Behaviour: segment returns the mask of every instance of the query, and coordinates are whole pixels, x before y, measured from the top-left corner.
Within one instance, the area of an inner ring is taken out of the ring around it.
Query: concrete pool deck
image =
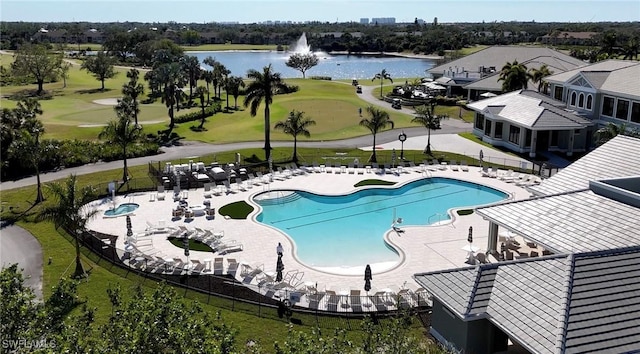
[[[246,201],[253,205],[250,199],[254,194],[281,189],[299,189],[321,194],[343,194],[355,191],[354,184],[365,179],[379,179],[402,183],[426,177],[416,169],[399,175],[367,173],[359,174],[308,173],[262,185],[256,185],[244,191],[205,198],[203,188],[188,190],[188,204],[201,205],[207,198],[216,211],[214,220],[199,215],[188,221],[182,218],[173,222],[171,214],[176,205],[173,199],[173,191],[167,192],[165,200],[150,201],[155,192],[136,193],[116,197],[116,204],[133,202],[141,206],[131,214],[133,233],[143,233],[147,227],[147,223],[156,224],[161,220],[167,225],[177,228],[183,226],[192,229],[196,227],[215,232],[224,231],[224,240],[235,240],[243,245],[243,250],[222,255],[191,250],[190,259],[202,260],[225,257],[224,267],[228,267],[226,259],[234,259],[241,263],[263,268],[265,272],[276,272],[276,247],[280,241],[285,249],[283,260],[286,272],[297,271],[303,274],[300,283],[317,284],[317,290],[331,289],[337,291],[363,288],[364,264],[361,268],[336,269],[331,273],[306,266],[295,257],[291,240],[280,231],[251,220],[258,212],[257,208],[247,220],[226,219],[217,213],[220,207],[236,201]],[[434,226],[401,226],[405,233],[398,234],[390,229],[385,238],[398,249],[405,259],[390,270],[380,271],[381,265],[372,264],[373,274],[372,289],[391,289],[395,291],[403,287],[417,287],[412,278],[412,274],[466,266],[467,252],[462,248],[468,246],[467,237],[470,225],[474,230],[474,245],[484,251],[487,247],[487,238],[489,223],[474,213],[466,216],[454,215],[452,222]],[[448,177],[481,184],[495,188],[509,194],[514,201],[529,198],[531,194],[523,188],[496,178],[482,177],[479,167],[472,167],[466,172],[448,169],[429,172],[433,177]],[[111,200],[103,199],[91,204],[100,210],[98,216],[89,222],[88,229],[118,236],[115,247],[121,250],[125,248],[126,228],[126,217],[102,218],[103,212],[112,207]],[[173,245],[167,240],[167,233],[158,233],[148,237],[154,250],[165,257],[186,259],[183,250]]]

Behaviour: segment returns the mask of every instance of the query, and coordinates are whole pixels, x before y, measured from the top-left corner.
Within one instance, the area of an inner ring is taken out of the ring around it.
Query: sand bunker
[[[94,100],[93,103],[101,105],[106,105],[113,106],[117,105],[118,98],[106,98],[108,99],[104,99]]]

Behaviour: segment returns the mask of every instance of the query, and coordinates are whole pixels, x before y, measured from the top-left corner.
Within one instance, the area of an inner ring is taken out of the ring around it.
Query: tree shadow
[[[80,94],[88,94],[103,93],[113,91],[112,89],[106,88],[103,90],[99,88],[95,88],[97,89],[90,89],[80,90],[76,90],[75,93]]]

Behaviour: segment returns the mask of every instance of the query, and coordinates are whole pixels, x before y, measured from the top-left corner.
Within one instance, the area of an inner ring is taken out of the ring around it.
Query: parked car
[[[357,85],[356,88],[356,93],[360,94],[361,92],[362,94],[362,87],[361,85]]]
[[[401,109],[401,99],[396,99],[398,98],[394,99],[393,98],[392,105],[391,103],[392,108],[397,109]]]

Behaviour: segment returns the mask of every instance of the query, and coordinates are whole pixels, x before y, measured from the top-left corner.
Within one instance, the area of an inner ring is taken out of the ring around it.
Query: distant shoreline
[[[332,55],[345,55],[368,56],[391,56],[418,59],[441,60],[445,58],[443,56],[431,55],[416,54],[408,53],[386,52],[366,52],[350,53],[346,51],[332,51],[325,54]],[[209,50],[189,51],[185,51],[185,53],[199,53],[220,52],[224,52],[231,53],[236,52],[240,53],[245,52],[262,52],[269,53],[267,52],[287,53],[287,51],[267,50],[252,50]]]

